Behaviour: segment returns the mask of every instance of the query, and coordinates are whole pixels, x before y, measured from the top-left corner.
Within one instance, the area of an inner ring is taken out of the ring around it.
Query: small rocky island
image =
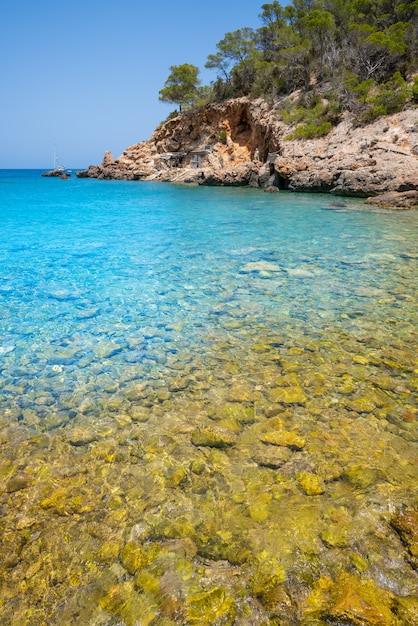
[[[68,179],[70,176],[70,172],[63,167],[62,166],[58,166],[50,170],[42,173],[41,176],[44,177],[58,177],[64,179]]]
[[[284,101],[268,102],[262,98],[253,99],[241,97],[207,105],[199,109],[184,112],[162,124],[149,139],[131,146],[116,159],[107,151],[102,163],[77,173],[77,177],[105,179],[163,181],[204,185],[245,186],[259,187],[272,192],[283,190],[330,193],[335,195],[367,198],[367,202],[390,208],[418,208],[418,108],[412,107],[391,115],[384,115],[365,127],[355,126],[353,113],[343,113],[339,123],[325,136],[312,139],[291,139],[296,126],[285,123],[280,113]],[[297,99],[297,93],[289,97]]]

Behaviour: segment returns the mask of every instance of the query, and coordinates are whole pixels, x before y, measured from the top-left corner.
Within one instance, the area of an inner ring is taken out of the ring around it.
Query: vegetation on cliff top
[[[346,110],[355,112],[357,124],[366,124],[381,115],[401,110],[409,100],[418,103],[418,77],[413,78],[418,69],[418,0],[293,0],[287,7],[276,1],[262,5],[260,17],[262,25],[256,30],[246,27],[226,34],[217,45],[217,52],[209,54],[205,67],[216,71],[216,80],[209,86],[200,86],[198,67],[188,64],[170,67],[171,73],[160,93],[160,100],[186,106],[198,107],[206,103],[242,96],[273,98],[285,96],[300,89],[297,114],[302,124],[296,135],[300,137],[310,136],[311,131],[326,133],[339,118],[339,114]]]

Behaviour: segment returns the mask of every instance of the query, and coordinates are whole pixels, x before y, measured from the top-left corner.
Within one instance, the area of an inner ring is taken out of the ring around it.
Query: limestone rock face
[[[418,108],[412,108],[393,115],[381,117],[366,127],[356,128],[349,113],[344,114],[342,120],[327,136],[309,140],[288,140],[293,128],[282,121],[280,115],[281,102],[268,103],[261,99],[238,98],[223,102],[210,104],[198,110],[185,112],[168,121],[155,131],[149,140],[129,147],[116,159],[107,151],[101,164],[76,174],[80,177],[91,177],[107,179],[174,181],[204,185],[253,186],[268,190],[287,189],[294,191],[327,192],[334,194],[367,197],[396,192],[395,196],[382,198],[380,206],[408,208],[417,206],[417,201],[412,192],[418,192]]]
[[[257,167],[251,162],[245,162],[236,166],[223,169],[214,170],[210,170],[203,172],[199,184],[221,186],[244,186],[248,185],[256,187],[258,186],[258,178]]]

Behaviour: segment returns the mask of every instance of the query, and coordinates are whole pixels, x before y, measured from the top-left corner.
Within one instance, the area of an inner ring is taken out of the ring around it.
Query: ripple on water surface
[[[250,189],[211,189],[82,180],[63,181],[2,175],[0,249],[0,418],[2,454],[0,461],[2,542],[0,612],[4,624],[167,625],[171,624],[398,625],[417,623],[417,411],[418,367],[416,353],[416,212],[389,213],[366,209],[358,201],[346,200],[335,211],[329,198],[320,195],[264,194]]]

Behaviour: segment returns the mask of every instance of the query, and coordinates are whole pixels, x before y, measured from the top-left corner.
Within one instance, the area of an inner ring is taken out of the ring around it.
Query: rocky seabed
[[[160,323],[124,343],[122,336],[97,342],[88,357],[95,362],[86,380],[75,345],[52,346],[32,368],[32,381],[2,381],[1,541],[2,545],[0,612],[3,624],[90,624],[105,625],[234,624],[411,626],[417,622],[417,561],[418,515],[415,501],[418,379],[416,353],[384,328],[370,336],[370,327],[361,317],[349,319],[350,333],[342,325],[324,322],[322,331],[307,334],[305,322],[295,320],[276,334],[267,320],[258,323],[256,314],[228,301],[209,313],[216,326],[209,336],[197,328],[201,342],[182,340],[182,328]],[[407,324],[400,331],[404,341],[414,331]],[[243,272],[267,272],[255,265],[243,267]]]

